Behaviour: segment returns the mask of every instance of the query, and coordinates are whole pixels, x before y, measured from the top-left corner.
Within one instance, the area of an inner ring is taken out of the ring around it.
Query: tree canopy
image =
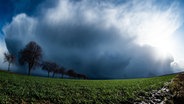
[[[8,53],[4,53],[4,62],[8,62],[8,71],[10,71],[10,65],[14,63],[15,61],[15,57],[11,54],[7,52]]]
[[[21,65],[24,65],[26,62],[28,66],[28,75],[30,75],[30,71],[34,68],[33,67],[39,66],[37,65],[40,65],[41,60],[42,56],[42,50],[41,48],[36,42],[32,41],[28,43],[25,47],[25,48],[20,51],[20,56],[19,61]]]

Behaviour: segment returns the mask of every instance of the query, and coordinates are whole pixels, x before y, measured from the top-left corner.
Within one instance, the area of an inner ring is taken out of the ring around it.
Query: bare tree
[[[71,69],[67,71],[67,75],[71,77],[76,78],[77,77],[77,73],[72,69]]]
[[[65,68],[64,67],[60,67],[59,69],[59,73],[62,75],[62,79],[65,73]]]
[[[40,65],[40,63],[42,56],[42,50],[41,48],[36,42],[32,41],[28,43],[23,50],[20,51],[20,56],[19,61],[21,65],[24,65],[26,62],[28,66],[28,75],[30,75],[30,73],[34,66],[35,67],[39,65]]]
[[[42,69],[48,71],[48,78],[50,76],[50,72],[52,72],[52,65],[53,63],[46,61],[42,63]]]
[[[15,57],[11,54],[7,52],[8,53],[4,53],[4,62],[8,62],[8,71],[10,71],[10,65],[14,63],[15,61]]]
[[[80,79],[88,79],[86,75],[82,74],[77,74],[77,77]]]
[[[53,76],[51,77],[54,77],[56,73],[59,73],[59,67],[56,63],[52,63],[52,69],[51,69],[53,73]]]

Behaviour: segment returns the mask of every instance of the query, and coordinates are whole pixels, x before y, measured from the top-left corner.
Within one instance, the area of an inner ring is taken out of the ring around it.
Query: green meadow
[[[140,100],[142,100],[137,97],[141,94],[147,94],[144,92],[148,92],[154,90],[159,89],[163,86],[165,82],[171,81],[171,79],[176,75],[171,75],[149,78],[128,79],[108,80],[85,80],[69,79],[49,78],[30,76],[16,74],[2,71],[0,71],[0,102],[1,104],[12,103],[38,103],[40,104],[45,103],[49,104],[50,103],[55,103],[53,104],[62,103],[68,104],[75,103],[75,104],[82,103],[100,103],[112,103],[116,104],[121,103],[132,103],[135,101]]]

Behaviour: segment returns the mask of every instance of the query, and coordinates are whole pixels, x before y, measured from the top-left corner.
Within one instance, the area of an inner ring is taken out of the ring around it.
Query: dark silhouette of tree
[[[8,71],[10,71],[10,65],[14,63],[15,61],[15,57],[11,54],[7,52],[8,53],[4,53],[4,62],[8,62]]]
[[[56,73],[59,73],[59,66],[55,63],[50,64],[52,65],[52,69],[53,75],[52,77],[54,77]]]
[[[53,63],[46,61],[42,63],[42,69],[48,71],[48,78],[50,76],[50,72],[52,72]]]
[[[67,71],[67,75],[74,78],[77,77],[77,73],[72,69],[71,69]]]
[[[35,67],[39,65],[40,65],[40,63],[42,56],[42,50],[41,48],[36,42],[32,41],[28,43],[23,50],[20,51],[20,56],[19,61],[21,65],[24,65],[26,62],[28,66],[28,75],[30,75],[31,70]]]
[[[60,67],[59,69],[59,73],[62,75],[62,79],[65,73],[65,68],[64,67]]]
[[[66,75],[67,75],[72,78],[84,79],[88,79],[88,77],[87,76],[83,74],[77,73],[72,69],[68,70],[66,73],[65,71]]]
[[[77,78],[82,79],[88,79],[86,75],[82,74],[77,74]]]

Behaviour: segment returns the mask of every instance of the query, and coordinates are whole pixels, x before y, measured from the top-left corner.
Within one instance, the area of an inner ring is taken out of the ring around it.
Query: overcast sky
[[[17,57],[18,53],[28,42],[33,41],[37,42],[43,49],[44,60],[55,62],[67,69],[73,69],[77,72],[85,74],[91,78],[124,78],[147,77],[171,73],[180,71],[184,71],[184,50],[183,43],[184,37],[183,12],[184,6],[182,0],[0,0],[0,26],[1,30],[0,35],[0,56],[2,62],[3,62],[3,52],[8,51]],[[36,70],[32,73],[43,75],[45,72],[41,70]],[[0,62],[2,68],[6,68],[6,64],[5,64]],[[20,69],[21,71],[25,69]]]

